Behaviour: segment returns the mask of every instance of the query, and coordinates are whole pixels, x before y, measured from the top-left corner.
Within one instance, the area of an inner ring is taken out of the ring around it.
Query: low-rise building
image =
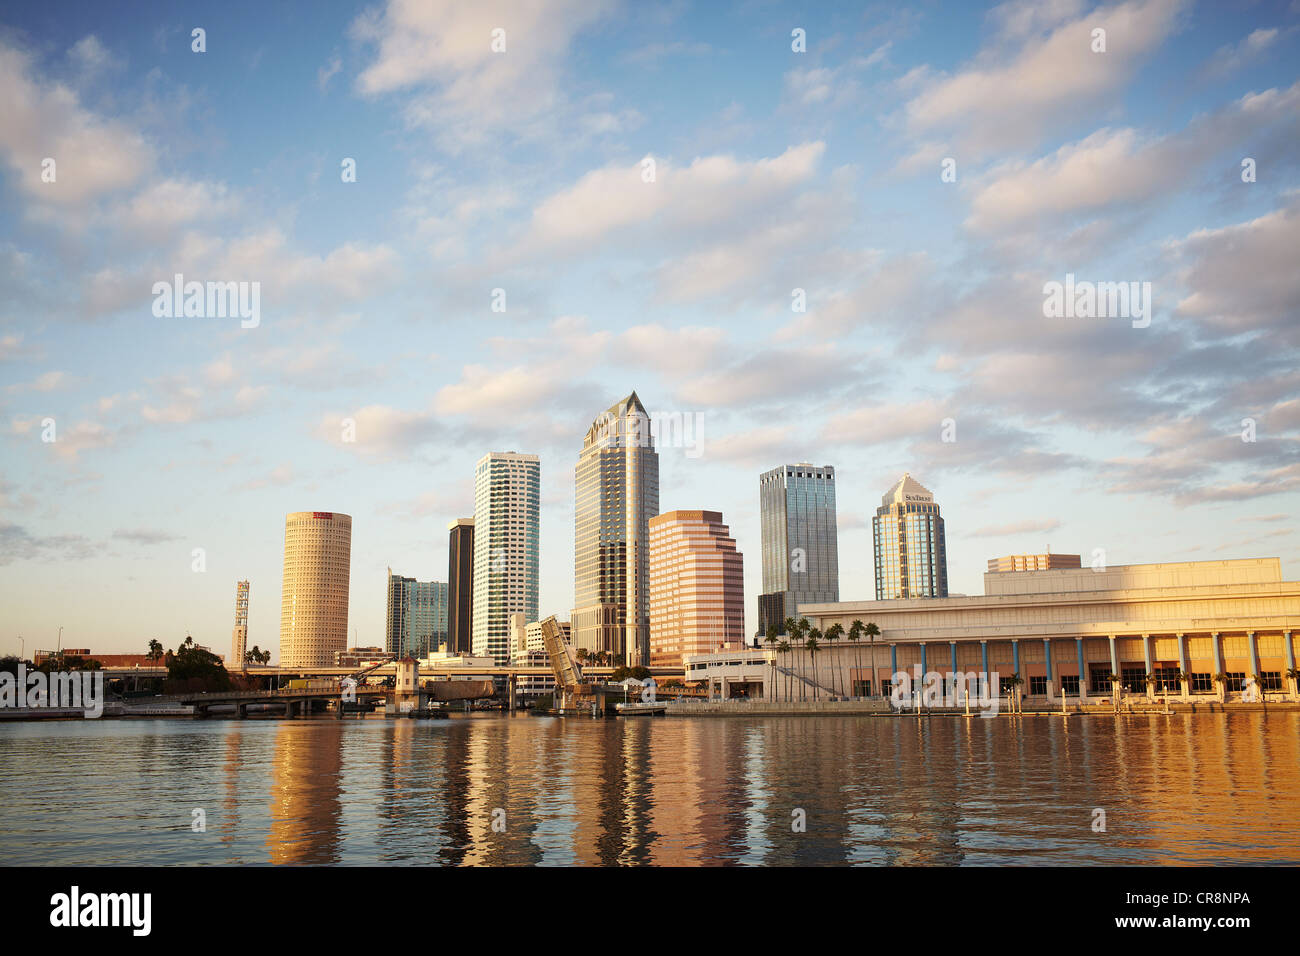
[[[1056,554],[1048,552],[1043,554],[1019,554],[1002,556],[988,560],[987,572],[994,573],[1052,570],[1063,569],[1076,569],[1082,567],[1081,554]]]
[[[1132,695],[1238,699],[1253,677],[1264,695],[1297,697],[1295,631],[1300,628],[1300,581],[1283,581],[1279,558],[1261,558],[986,574],[984,595],[801,604],[798,613],[824,634],[837,623],[845,636],[834,643],[823,639],[816,654],[801,648],[692,656],[686,660],[686,678],[718,688],[726,677],[728,693],[771,699],[882,695],[898,671],[997,675],[1003,690],[1018,677],[1020,693],[1030,700],[1110,695],[1119,688]],[[881,634],[874,639],[846,640],[854,622],[875,623]]]

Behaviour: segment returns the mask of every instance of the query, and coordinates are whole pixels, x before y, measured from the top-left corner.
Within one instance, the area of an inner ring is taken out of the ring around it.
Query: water
[[[983,719],[842,717],[595,720],[469,715],[443,721],[365,719],[44,722],[0,725],[0,864],[670,864],[1300,864],[1300,712],[1160,716]],[[194,809],[205,811],[206,832],[193,830]],[[1105,832],[1094,832],[1095,807],[1105,811]],[[791,828],[801,809],[807,831]]]

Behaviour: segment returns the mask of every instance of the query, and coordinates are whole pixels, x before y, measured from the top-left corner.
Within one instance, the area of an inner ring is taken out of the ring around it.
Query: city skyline
[[[230,586],[251,581],[248,645],[276,649],[284,515],[312,506],[354,516],[348,644],[383,645],[383,569],[439,581],[448,563],[445,523],[473,511],[472,462],[492,448],[526,448],[541,456],[539,614],[572,609],[574,463],[593,412],[635,387],[653,418],[692,422],[697,442],[659,440],[660,510],[718,510],[745,554],[746,634],[756,631],[762,540],[753,476],[787,461],[835,463],[841,598],[870,596],[874,577],[870,521],[881,490],[909,470],[943,499],[950,593],[976,593],[989,558],[1057,546],[1112,565],[1277,555],[1292,578],[1300,561],[1300,407],[1292,252],[1299,243],[1300,11],[1266,3],[1249,15],[1173,0],[929,9],[775,7],[758,19],[703,7],[572,6],[544,17],[489,8],[320,3],[313,16],[239,1],[203,12],[207,49],[194,52],[186,15],[78,4],[62,17],[28,4],[0,13],[0,72],[9,95],[0,140],[0,586],[11,651],[64,644],[129,653],[151,638],[231,648]],[[182,283],[259,283],[258,318],[161,315],[155,284],[170,288]],[[1048,316],[1045,288],[1150,282],[1146,317]],[[497,15],[512,34],[511,53],[425,43],[427,57],[410,58],[400,38],[486,34]],[[1121,39],[1102,55],[1074,43],[1098,24]]]

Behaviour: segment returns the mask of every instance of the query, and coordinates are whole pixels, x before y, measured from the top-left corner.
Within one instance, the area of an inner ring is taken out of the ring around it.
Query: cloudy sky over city
[[[534,452],[542,459],[541,612],[567,618],[573,601],[573,467],[591,419],[634,388],[652,413],[699,416],[699,447],[661,447],[661,507],[721,510],[745,557],[748,630],[759,590],[758,472],[792,461],[837,466],[842,599],[873,598],[870,516],[904,470],[933,491],[946,519],[951,590],[978,594],[987,558],[1020,551],[1103,552],[1108,564],[1279,556],[1288,580],[1300,572],[1300,4],[1141,0],[1100,6],[1073,0],[976,5],[558,2],[390,3],[11,3],[0,14],[0,582],[6,652],[54,645],[141,653],[149,638],[229,646],[237,579],[251,579],[250,644],[277,649],[285,513],[324,509],[353,515],[351,626],[360,645],[383,644],[385,568],[426,581],[447,579],[447,522],[472,514],[473,464],[488,450]],[[154,288],[176,277],[260,285],[259,319],[159,316]],[[1120,316],[1046,317],[1044,284],[1071,281],[1150,283],[1150,324]]]

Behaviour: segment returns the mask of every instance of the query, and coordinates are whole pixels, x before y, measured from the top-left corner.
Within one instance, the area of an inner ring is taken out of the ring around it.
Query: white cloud
[[[409,122],[434,129],[444,144],[457,146],[484,142],[495,133],[514,133],[561,106],[561,72],[576,36],[604,16],[614,5],[606,0],[561,0],[521,3],[493,0],[465,3],[449,0],[389,0],[384,10],[370,9],[352,23],[353,36],[377,48],[374,60],[357,77],[357,88],[367,97],[398,92],[412,93],[406,110]],[[493,30],[505,30],[505,52],[493,52]]]
[[[315,430],[317,436],[339,447],[365,456],[383,459],[409,457],[413,452],[439,435],[442,429],[431,413],[396,409],[385,405],[373,404],[345,413],[327,414],[320,419]]]
[[[75,92],[59,84],[41,84],[29,76],[33,64],[26,54],[0,41],[0,89],[6,91],[0,99],[0,155],[12,168],[21,187],[28,197],[48,206],[75,207],[132,185],[153,168],[154,152],[139,134],[118,121],[97,116],[82,106]],[[42,161],[47,158],[54,159],[57,177],[54,183],[42,182]]]
[[[1177,305],[1176,314],[1200,320],[1209,330],[1225,335],[1271,331],[1293,347],[1300,341],[1296,317],[1300,309],[1300,271],[1296,267],[1296,250],[1300,248],[1300,193],[1293,193],[1284,207],[1252,220],[1220,228],[1199,230],[1170,246],[1170,252],[1181,265],[1181,275],[1187,294]]]
[[[1079,15],[1077,4],[1056,4],[1028,14],[1023,6],[1005,7],[1002,23],[1009,33],[996,36],[968,69],[930,81],[904,108],[907,127],[912,136],[933,138],[934,131],[946,131],[957,138],[966,156],[1027,146],[1041,138],[1049,128],[1078,124],[1081,114],[1090,112],[1119,92],[1146,59],[1175,29],[1186,0],[1132,0]],[[1105,29],[1108,44],[1105,54],[1091,51],[1092,30]],[[1009,41],[1017,41],[1019,50],[1008,50]]]

